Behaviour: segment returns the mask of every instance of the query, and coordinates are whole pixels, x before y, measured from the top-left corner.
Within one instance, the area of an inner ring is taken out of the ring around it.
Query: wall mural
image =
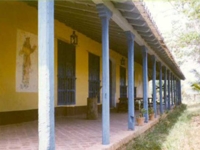
[[[37,47],[38,49],[37,42],[38,44],[37,36],[31,33],[20,30],[18,30],[17,33],[17,51],[16,56],[17,54],[16,61],[16,91],[19,92],[37,92],[38,90],[38,54]]]

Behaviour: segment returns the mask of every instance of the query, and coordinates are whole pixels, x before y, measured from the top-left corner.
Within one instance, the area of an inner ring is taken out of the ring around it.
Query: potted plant
[[[141,110],[140,108],[139,115],[137,118],[137,123],[140,127],[141,126],[144,124],[144,118],[145,120],[144,115],[147,111],[146,109],[142,108]]]
[[[154,118],[154,110],[151,106],[149,109],[149,120],[153,120]]]

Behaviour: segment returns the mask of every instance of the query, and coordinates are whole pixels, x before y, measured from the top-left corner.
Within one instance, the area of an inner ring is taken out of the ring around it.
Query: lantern
[[[78,43],[78,37],[75,32],[74,30],[72,34],[70,37],[70,44],[72,44],[76,46]]]

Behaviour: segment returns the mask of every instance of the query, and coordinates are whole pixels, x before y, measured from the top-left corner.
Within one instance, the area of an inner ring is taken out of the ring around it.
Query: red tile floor
[[[86,120],[85,115],[81,116],[71,117],[60,117],[56,118],[55,129],[56,146],[56,150],[89,150],[112,149],[116,149],[133,138],[134,137],[143,132],[149,128],[153,125],[158,122],[158,118],[153,121],[151,121],[143,126],[136,126],[134,131],[127,131],[127,113],[111,113],[110,120],[110,144],[106,146],[102,146],[102,133],[101,128],[102,124],[101,115],[99,115],[99,120]],[[0,150],[38,150],[38,121],[31,121],[33,122],[28,122],[17,124],[0,126]]]

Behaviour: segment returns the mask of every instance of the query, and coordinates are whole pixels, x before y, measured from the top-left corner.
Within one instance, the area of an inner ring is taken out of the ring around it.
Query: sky
[[[144,0],[144,2],[147,7],[150,11],[153,17],[153,19],[158,27],[161,33],[165,36],[165,34],[171,31],[173,26],[174,26],[173,22],[179,22],[179,26],[176,27],[180,30],[180,27],[183,31],[186,27],[185,25],[188,20],[189,19],[176,8],[174,3],[168,0],[158,0],[154,1],[150,0]]]
[[[160,31],[165,32],[169,32],[171,30],[172,26],[172,20],[174,16],[173,17],[174,10],[170,3],[166,2],[146,2],[144,3],[148,6],[147,7],[150,11],[153,17],[154,21],[156,21],[157,26],[158,26]]]

